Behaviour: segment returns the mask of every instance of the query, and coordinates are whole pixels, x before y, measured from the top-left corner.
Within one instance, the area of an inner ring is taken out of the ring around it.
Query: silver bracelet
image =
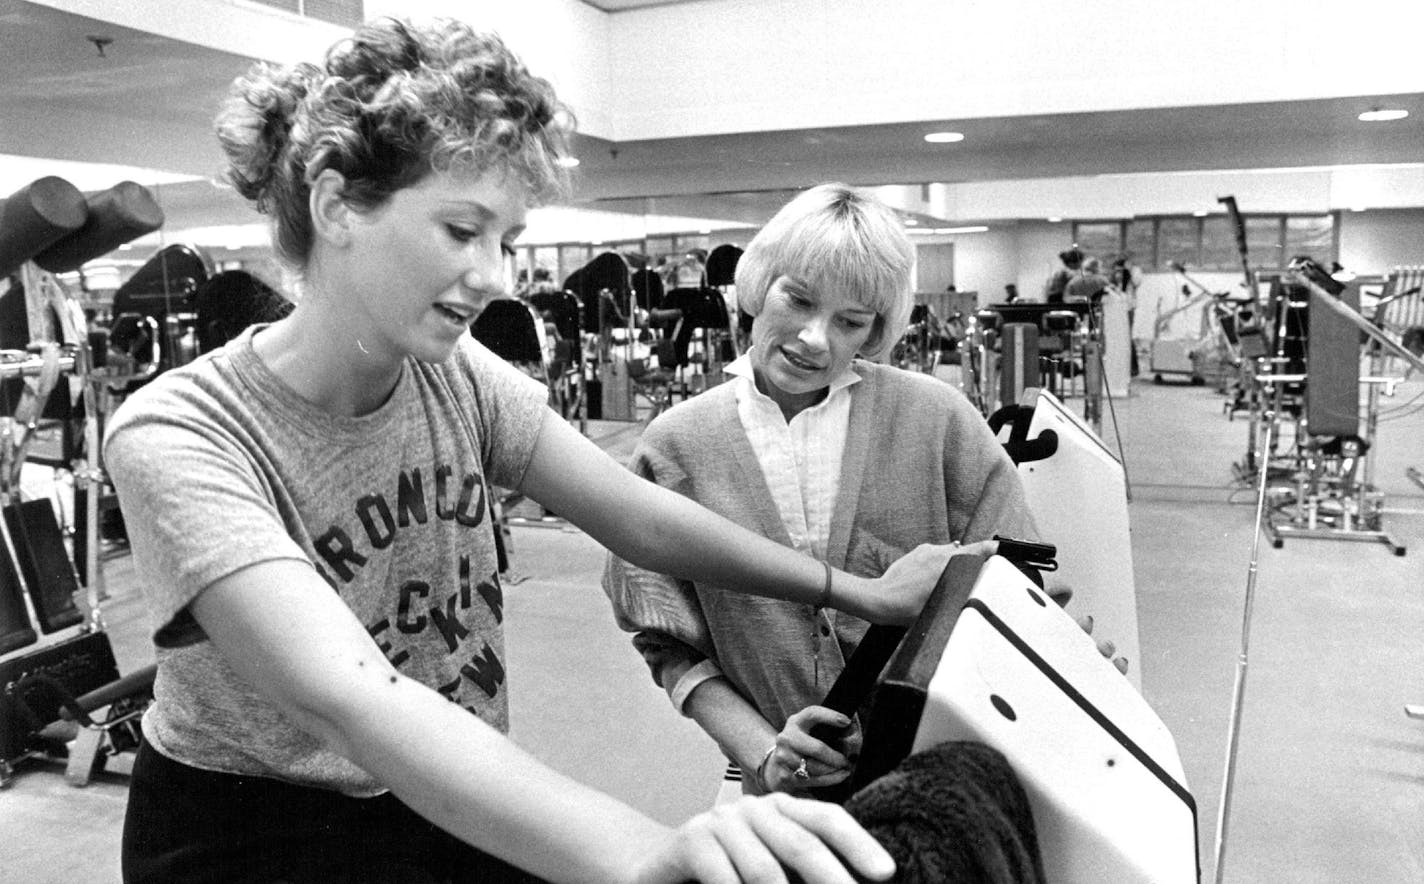
[[[755,771],[755,775],[758,786],[762,793],[769,793],[772,791],[767,782],[765,776],[765,770],[767,763],[775,751],[777,747],[774,742],[771,747],[767,750]]]
[[[832,590],[832,579],[833,569],[829,562],[823,562],[825,573],[825,580],[823,589],[819,597],[814,605],[815,608],[822,609],[828,606],[831,600]]]

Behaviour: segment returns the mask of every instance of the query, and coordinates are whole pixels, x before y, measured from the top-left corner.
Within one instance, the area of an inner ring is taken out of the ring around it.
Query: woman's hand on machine
[[[1109,659],[1117,670],[1125,675],[1130,667],[1126,657],[1115,657],[1115,645],[1111,640],[1094,638],[1099,652],[1104,658]],[[1061,607],[1065,609],[1073,594],[1072,588],[1060,583],[1054,584],[1050,582],[1045,588],[1045,593]],[[1094,628],[1094,618],[1089,614],[1076,616],[1075,620],[1085,633],[1092,636]]]
[[[869,582],[872,588],[860,610],[839,604],[833,606],[876,623],[910,626],[920,613],[952,556],[967,555],[991,556],[998,550],[998,541],[988,540],[962,545],[956,544],[922,544],[892,563],[882,576]],[[833,598],[839,601],[840,595],[833,593]]]
[[[860,730],[851,718],[826,707],[814,705],[800,710],[790,717],[757,772],[760,783],[767,791],[796,793],[811,788],[827,787],[840,783],[850,775],[859,754],[862,738]],[[820,726],[840,732],[832,746],[811,733]]]
[[[758,884],[785,884],[793,873],[798,880],[813,884],[852,884],[857,880],[887,881],[894,873],[894,859],[840,805],[781,794],[771,794],[720,804],[681,825],[651,853],[634,878],[640,884],[661,884],[694,880],[708,884],[736,884],[741,881]]]

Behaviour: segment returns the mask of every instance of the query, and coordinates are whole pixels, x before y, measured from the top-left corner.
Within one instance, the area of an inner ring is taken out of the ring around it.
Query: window
[[[1240,269],[1240,252],[1235,235],[1235,227],[1228,216],[1214,215],[1202,219],[1201,239],[1202,247],[1198,265],[1198,269],[1221,271],[1236,270]]]
[[[1167,270],[1175,263],[1185,264],[1189,269],[1195,268],[1198,262],[1199,248],[1198,223],[1196,218],[1163,218],[1158,220],[1158,252],[1156,264],[1157,269]]]
[[[1239,242],[1229,216],[1223,214],[1200,217],[1159,217],[1110,222],[1074,222],[1074,242],[1086,253],[1109,263],[1125,250],[1140,267],[1167,271],[1175,261],[1190,270],[1233,271],[1241,268]],[[1334,214],[1318,215],[1265,215],[1243,216],[1249,264],[1255,269],[1282,270],[1294,255],[1307,254],[1324,264],[1334,261],[1338,250]]]
[[[1283,266],[1283,218],[1278,216],[1246,217],[1244,223],[1246,234],[1248,258],[1253,268],[1279,268]]]
[[[710,236],[705,234],[678,234],[676,238],[676,246],[678,250],[678,258],[696,251],[707,252],[711,248]]]
[[[525,247],[515,247],[514,252],[514,260],[513,269],[517,287],[526,287],[532,280],[532,249]]]
[[[1131,256],[1133,262],[1141,266],[1151,266],[1155,264],[1156,242],[1156,225],[1154,219],[1135,219],[1127,222],[1124,238],[1124,247],[1127,254]]]
[[[1078,248],[1088,255],[1102,258],[1117,254],[1122,246],[1121,222],[1113,221],[1111,222],[1078,222],[1073,225],[1074,234],[1073,239]]]
[[[592,247],[594,251],[590,253],[590,246],[583,244],[565,244],[557,247],[558,261],[558,268],[557,277],[562,280],[588,263],[593,254],[599,254],[607,250],[601,246]]]
[[[1298,255],[1307,255],[1327,266],[1334,260],[1335,248],[1333,217],[1327,216],[1287,217],[1285,223],[1285,260],[1288,261]]]
[[[550,246],[539,246],[532,249],[532,257],[533,273],[542,270],[548,271],[557,286],[562,286],[568,274],[560,272],[558,264],[558,251],[556,247]]]

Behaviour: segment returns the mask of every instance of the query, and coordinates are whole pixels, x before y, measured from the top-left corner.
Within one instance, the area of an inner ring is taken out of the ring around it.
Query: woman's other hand
[[[860,729],[847,716],[825,707],[812,705],[792,715],[777,737],[774,745],[757,772],[760,783],[767,791],[797,793],[807,789],[831,786],[844,781],[852,772],[862,741]],[[832,745],[811,734],[819,725],[840,732]]]
[[[774,793],[721,804],[681,825],[651,854],[634,879],[642,884],[657,884],[694,880],[711,884],[785,884],[793,874],[808,884],[852,884],[858,878],[876,881],[887,880],[894,872],[894,863],[889,854],[848,813],[838,805]]]

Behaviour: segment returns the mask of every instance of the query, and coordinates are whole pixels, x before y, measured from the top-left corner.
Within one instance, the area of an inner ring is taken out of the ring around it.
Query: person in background
[[[1044,288],[1045,301],[1051,304],[1062,303],[1064,299],[1064,292],[1068,283],[1080,270],[1085,255],[1078,248],[1073,247],[1058,254],[1062,266],[1051,275]]]
[[[546,294],[556,291],[556,285],[553,280],[551,271],[545,267],[539,267],[534,270],[533,277],[533,283],[530,292],[532,294]]]
[[[1110,282],[1101,272],[1101,261],[1096,257],[1088,257],[1082,261],[1079,272],[1068,280],[1065,286],[1062,299],[1064,303],[1083,303],[1090,304],[1108,290]]]
[[[953,548],[887,549],[872,575],[837,572],[628,473],[548,408],[546,389],[492,355],[467,333],[473,317],[512,286],[512,247],[531,207],[567,189],[560,166],[571,124],[548,83],[530,74],[498,38],[449,21],[422,26],[387,19],[356,30],[317,65],[260,66],[238,81],[216,125],[235,190],[273,218],[275,247],[297,280],[296,308],[282,320],[245,329],[223,348],[163,375],[126,401],[108,426],[104,459],[123,507],[157,645],[158,677],[128,795],[122,869],[126,882],[239,881],[783,881],[782,864],[808,882],[889,877],[894,862],[842,809],[783,795],[744,801],[671,829],[546,767],[509,741],[502,593],[487,499],[491,484],[516,490],[566,518],[623,558],[655,571],[868,619],[909,623],[928,595]]]
[[[650,422],[633,456],[630,469],[774,540],[833,566],[869,577],[921,543],[960,543],[967,551],[991,551],[995,534],[1028,539],[1035,535],[1016,469],[975,408],[954,387],[929,376],[878,364],[905,330],[912,305],[913,247],[892,209],[841,184],[825,184],[806,191],[784,206],[750,243],[735,272],[739,306],[753,317],[750,351],[726,368],[733,380],[674,407]],[[818,705],[867,629],[865,620],[817,605],[726,593],[711,576],[688,579],[630,564],[613,554],[603,580],[617,619],[676,708],[700,724],[740,772],[745,793],[794,792],[838,784],[849,775],[858,737],[849,718]],[[830,725],[846,737],[832,745],[810,735],[816,724]]]
[[[1135,336],[1135,315],[1138,299],[1138,293],[1143,277],[1141,268],[1132,262],[1130,254],[1124,254],[1114,261],[1110,276],[1111,284],[1125,295],[1127,304],[1128,326],[1130,334],[1134,334],[1130,355],[1130,374],[1135,378],[1140,372],[1138,361],[1137,344]]]

